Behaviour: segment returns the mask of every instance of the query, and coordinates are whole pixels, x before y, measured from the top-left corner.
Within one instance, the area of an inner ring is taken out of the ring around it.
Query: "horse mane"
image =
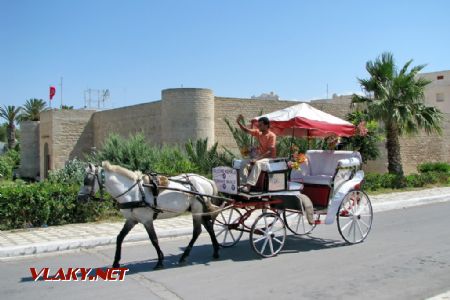
[[[141,179],[143,176],[142,172],[138,171],[132,171],[125,168],[117,165],[113,165],[108,161],[103,161],[102,163],[102,167],[106,170],[110,172],[113,172],[128,178],[135,181]],[[143,179],[146,181],[146,178]],[[143,177],[147,177],[149,176],[145,176]]]

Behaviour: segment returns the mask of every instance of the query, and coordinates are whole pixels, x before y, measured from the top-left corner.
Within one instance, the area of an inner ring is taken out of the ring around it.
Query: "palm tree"
[[[7,122],[7,133],[8,149],[14,149],[15,145],[16,135],[16,131],[15,122],[19,120],[21,115],[21,112],[22,108],[20,107],[12,106],[8,106],[4,105],[4,106],[0,108],[0,117],[4,118]]]
[[[361,86],[366,93],[367,96],[353,95],[352,103],[363,103],[369,119],[379,121],[384,125],[386,137],[386,145],[388,157],[388,169],[389,173],[403,176],[403,170],[400,149],[399,137],[405,133],[410,134],[416,133],[422,129],[428,134],[435,132],[440,133],[443,116],[441,112],[435,107],[426,106],[424,103],[424,88],[431,82],[417,75],[426,65],[420,65],[410,68],[412,60],[408,61],[398,72],[392,53],[385,52],[374,61],[368,61],[366,64],[366,69],[370,76],[368,79],[358,79]]]
[[[40,113],[46,109],[46,103],[45,101],[41,99],[36,99],[35,98],[27,100],[23,108],[24,112],[21,117],[19,121],[39,121],[40,119]]]

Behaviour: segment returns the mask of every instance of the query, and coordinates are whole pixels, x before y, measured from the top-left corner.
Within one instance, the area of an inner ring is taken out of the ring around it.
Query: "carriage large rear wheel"
[[[254,222],[251,228],[250,235],[250,242],[254,251],[258,254],[263,257],[270,257],[275,256],[283,249],[286,238],[286,227],[284,222],[280,215],[271,212],[269,213],[264,213],[258,216]]]
[[[351,190],[344,198],[337,213],[337,223],[339,232],[344,240],[351,244],[361,243],[368,235],[371,229],[373,217],[373,212],[370,200],[366,193],[358,190]]]
[[[242,218],[242,214],[238,209],[234,208],[230,208],[220,212],[215,219],[213,225],[214,230],[217,240],[222,247],[231,247],[238,243],[241,238],[243,234],[244,225],[240,222]]]

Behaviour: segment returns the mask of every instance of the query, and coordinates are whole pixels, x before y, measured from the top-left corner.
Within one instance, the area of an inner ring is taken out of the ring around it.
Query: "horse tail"
[[[213,189],[213,195],[217,196],[218,194],[218,190],[217,186],[213,180],[210,180],[208,179]]]

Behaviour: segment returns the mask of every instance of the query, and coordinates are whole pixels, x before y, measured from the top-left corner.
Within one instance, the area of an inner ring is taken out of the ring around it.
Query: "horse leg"
[[[127,219],[121,231],[120,232],[117,237],[116,244],[116,249],[115,256],[113,264],[113,268],[119,268],[120,266],[119,261],[120,263],[121,255],[121,251],[122,243],[124,239],[126,236],[136,224],[136,222],[132,220]]]
[[[154,228],[153,221],[149,221],[144,224],[144,226],[154,247],[157,252],[158,257],[158,261],[155,267],[154,268],[155,270],[163,268],[163,265],[164,255],[160,248],[155,230]]]
[[[213,256],[214,259],[218,259],[219,257],[219,244],[217,240],[216,236],[214,232],[213,225],[212,217],[210,216],[203,216],[202,221],[205,228],[210,236],[214,251]]]
[[[193,216],[193,234],[192,238],[190,242],[186,248],[179,261],[179,263],[184,263],[189,255],[192,248],[195,242],[200,234],[202,230],[201,225],[202,222],[201,217],[195,216]]]

